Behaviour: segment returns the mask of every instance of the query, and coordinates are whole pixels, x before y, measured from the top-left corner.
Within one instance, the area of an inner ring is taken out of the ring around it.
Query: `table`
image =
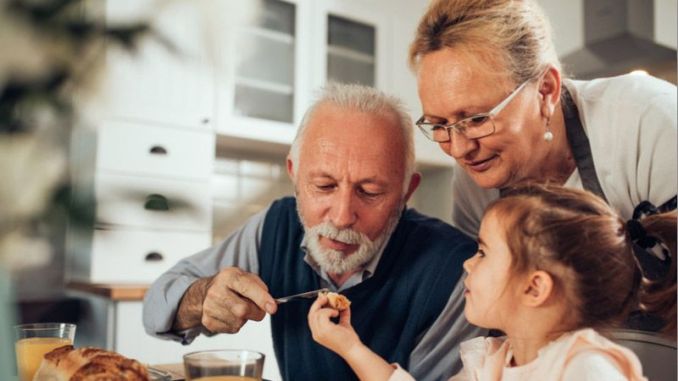
[[[151,367],[167,372],[172,376],[172,381],[185,381],[184,375],[184,371],[183,364],[179,363],[171,363],[169,364],[163,364],[151,365]],[[262,381],[268,381],[270,380],[264,379]]]
[[[268,315],[262,322],[250,322],[243,327],[238,334],[225,334],[209,337],[201,335],[189,346],[183,346],[177,342],[155,338],[146,333],[142,324],[142,299],[149,285],[139,284],[97,284],[82,282],[72,282],[68,284],[68,292],[83,301],[85,313],[78,322],[76,337],[76,346],[93,346],[117,352],[146,364],[179,364],[178,368],[182,377],[181,364],[183,354],[201,350],[242,348],[265,353],[264,376],[270,380],[281,380],[274,353],[270,328],[270,319]]]
[[[172,381],[183,381],[185,380],[183,364],[181,363],[173,363],[169,364],[163,364],[151,365],[152,368],[158,369],[169,373],[172,377]]]

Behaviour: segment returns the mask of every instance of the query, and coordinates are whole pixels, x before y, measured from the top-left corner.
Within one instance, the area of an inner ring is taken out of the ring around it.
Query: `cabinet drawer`
[[[114,283],[118,282],[139,283],[150,283],[183,258],[210,247],[211,239],[209,232],[171,232],[149,231],[132,229],[128,230],[110,229],[112,230],[95,230],[93,235],[90,281],[100,283]]]
[[[141,124],[107,121],[98,130],[97,168],[101,169],[164,177],[178,177],[192,179],[207,179],[211,175],[215,146],[213,133],[197,132],[196,131]]]
[[[121,225],[128,227],[137,227],[164,230],[182,230],[209,231],[211,226],[211,207],[210,186],[209,182],[170,180],[119,175],[101,173],[96,175],[95,184],[96,200],[97,204],[96,221],[98,227]]]

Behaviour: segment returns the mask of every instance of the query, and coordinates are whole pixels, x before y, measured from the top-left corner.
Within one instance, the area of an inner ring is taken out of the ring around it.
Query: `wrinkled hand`
[[[201,323],[208,331],[216,333],[236,333],[249,320],[261,321],[267,313],[274,314],[277,310],[277,304],[268,291],[268,287],[257,275],[243,271],[238,268],[232,267],[221,270],[207,285],[204,299],[202,305],[202,314]]]
[[[315,341],[343,357],[347,356],[351,350],[362,345],[360,339],[350,323],[351,314],[349,308],[340,312],[332,308],[328,308],[328,298],[321,294],[316,301],[312,304],[308,314],[308,322],[313,338]],[[335,323],[330,319],[339,316],[339,322]]]

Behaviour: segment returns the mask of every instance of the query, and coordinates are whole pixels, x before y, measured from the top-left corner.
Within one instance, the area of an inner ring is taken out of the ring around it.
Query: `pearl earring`
[[[551,142],[553,139],[553,133],[549,130],[548,130],[544,133],[543,137],[546,142]]]
[[[547,118],[545,129],[546,127],[546,131],[543,136],[544,141],[549,142],[551,142],[552,141],[554,136],[549,127],[550,125],[550,117]]]

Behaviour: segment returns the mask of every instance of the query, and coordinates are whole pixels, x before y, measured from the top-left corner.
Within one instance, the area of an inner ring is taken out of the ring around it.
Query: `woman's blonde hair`
[[[425,55],[442,49],[461,46],[465,49],[473,49],[475,53],[487,56],[500,57],[512,79],[518,84],[539,75],[547,65],[552,65],[560,71],[561,67],[551,37],[550,25],[539,5],[533,0],[433,0],[419,23],[415,38],[410,47],[409,60],[412,68],[416,70],[419,60]]]

